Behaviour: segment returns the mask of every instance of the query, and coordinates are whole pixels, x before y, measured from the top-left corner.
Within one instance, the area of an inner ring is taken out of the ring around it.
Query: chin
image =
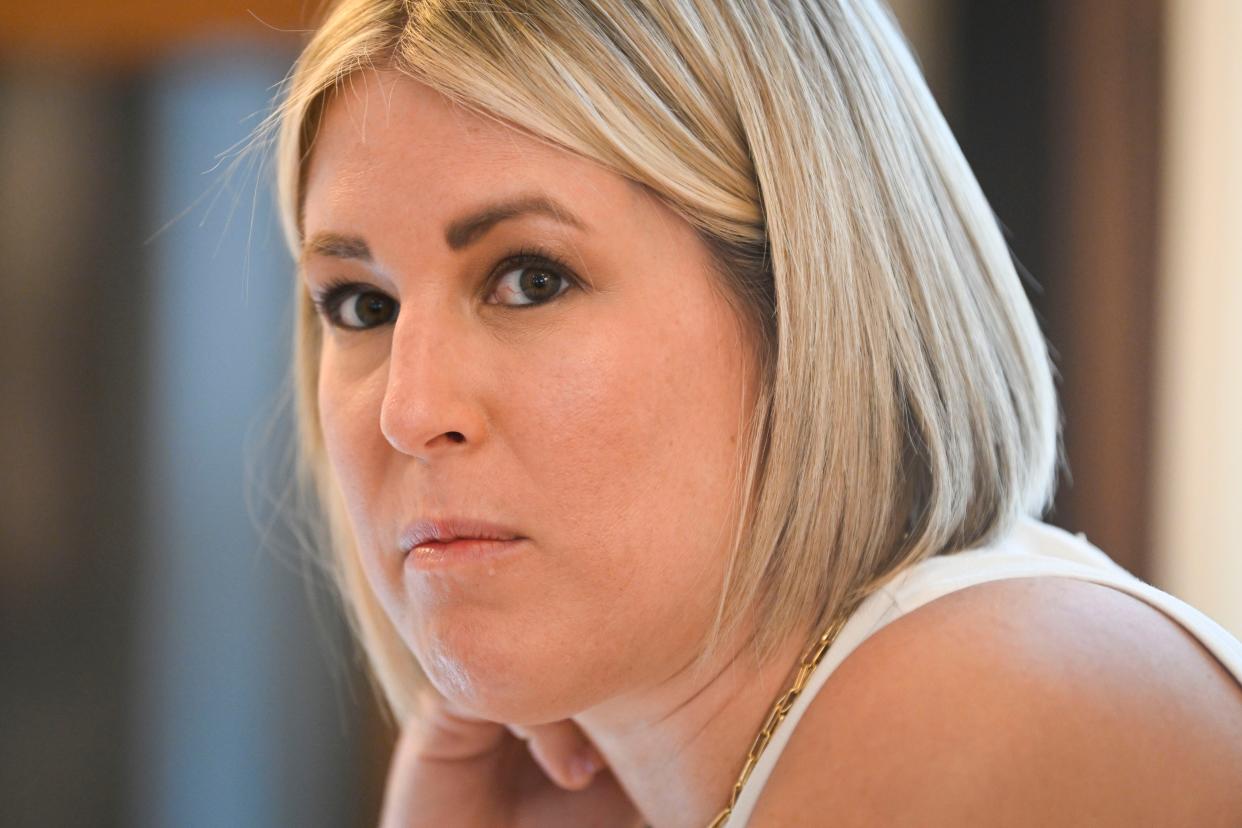
[[[576,694],[573,679],[586,673],[574,665],[574,658],[567,654],[559,658],[542,648],[518,645],[512,637],[502,635],[486,638],[459,635],[448,637],[433,637],[420,658],[424,671],[437,690],[455,705],[470,715],[496,722],[529,725],[561,720],[581,711],[574,701]],[[531,655],[542,651],[547,661],[534,661]]]

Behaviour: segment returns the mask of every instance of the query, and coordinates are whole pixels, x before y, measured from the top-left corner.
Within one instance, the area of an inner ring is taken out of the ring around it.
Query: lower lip
[[[472,539],[459,539],[448,542],[425,542],[413,548],[408,554],[406,560],[407,565],[422,570],[434,570],[481,562],[492,562],[514,553],[525,539],[518,538],[511,540]]]

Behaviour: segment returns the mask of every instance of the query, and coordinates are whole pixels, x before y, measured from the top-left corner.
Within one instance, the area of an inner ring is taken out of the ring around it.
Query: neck
[[[703,828],[726,806],[753,741],[776,700],[792,683],[794,672],[810,635],[788,637],[765,665],[758,663],[747,644],[731,647],[710,668],[696,673],[684,667],[663,681],[580,714],[574,719],[606,758],[611,771],[648,823],[658,828]]]

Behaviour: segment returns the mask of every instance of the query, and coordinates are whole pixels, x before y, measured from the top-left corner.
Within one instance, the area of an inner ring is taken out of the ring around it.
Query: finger
[[[494,751],[503,739],[504,729],[496,723],[466,715],[448,701],[438,697],[423,697],[418,714],[410,718],[403,727],[400,749],[422,759],[450,760],[474,758]]]
[[[570,720],[518,729],[527,733],[526,741],[531,754],[542,769],[557,785],[570,790],[579,790],[589,785],[594,776],[605,764],[603,758],[575,723]]]

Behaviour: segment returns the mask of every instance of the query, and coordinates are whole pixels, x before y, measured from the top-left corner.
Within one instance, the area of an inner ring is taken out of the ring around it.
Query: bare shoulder
[[[1068,578],[1040,577],[990,582],[954,592],[903,616],[869,638],[831,675],[799,724],[760,798],[749,828],[798,824],[943,826],[969,824],[1041,825],[1240,825],[1242,815],[1242,687],[1187,630],[1155,608],[1117,589]]]

